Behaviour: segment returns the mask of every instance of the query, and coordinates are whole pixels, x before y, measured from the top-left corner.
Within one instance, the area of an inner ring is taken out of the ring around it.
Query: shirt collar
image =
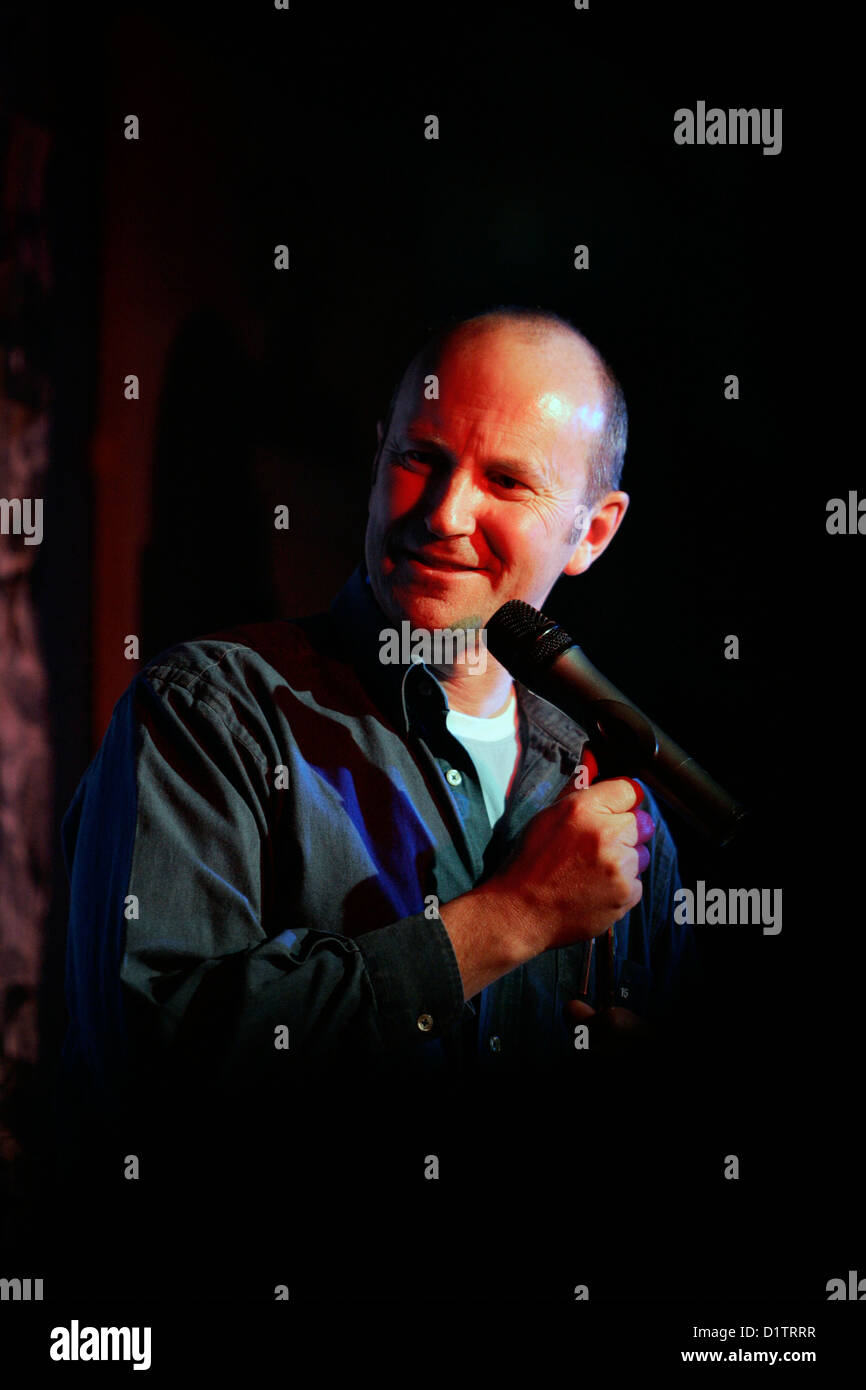
[[[409,732],[412,715],[419,710],[447,714],[448,704],[444,688],[424,663],[383,663],[378,659],[382,643],[381,632],[394,626],[376,602],[363,559],[330,604],[330,614],[340,634],[342,647],[377,701],[405,733]],[[542,740],[556,745],[579,763],[588,737],[584,730],[553,705],[515,679],[514,684],[519,708],[530,726]]]

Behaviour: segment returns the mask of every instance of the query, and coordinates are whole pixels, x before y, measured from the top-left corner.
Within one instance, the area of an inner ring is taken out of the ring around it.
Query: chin
[[[480,627],[479,614],[489,615],[493,611],[489,589],[482,594],[483,580],[438,585],[435,580],[427,581],[404,575],[390,558],[385,564],[372,579],[371,584],[380,606],[393,622],[409,621],[413,627],[430,629],[447,628],[453,624]]]
[[[414,628],[421,628],[429,630],[457,627],[481,628],[486,621],[486,611],[483,620],[479,616],[479,607],[468,601],[458,606],[453,600],[437,599],[426,596],[420,597],[406,596],[404,603],[400,604],[402,617],[408,620]]]
[[[398,616],[400,620],[407,619],[415,626],[446,626],[447,615],[453,610],[453,600],[447,599],[424,593],[419,593],[413,586],[398,584],[386,584],[384,588],[388,603],[388,611]]]

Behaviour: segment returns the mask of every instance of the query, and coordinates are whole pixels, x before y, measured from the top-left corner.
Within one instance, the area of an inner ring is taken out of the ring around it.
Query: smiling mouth
[[[438,570],[473,572],[479,567],[466,565],[453,561],[434,556],[420,554],[402,549],[397,557],[412,562],[423,567]]]

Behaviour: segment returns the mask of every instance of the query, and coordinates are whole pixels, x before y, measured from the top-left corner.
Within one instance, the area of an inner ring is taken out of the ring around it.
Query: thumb
[[[588,744],[583,749],[581,763],[576,765],[574,772],[555,799],[558,800],[578,790],[586,789],[591,785],[598,775],[598,763]]]

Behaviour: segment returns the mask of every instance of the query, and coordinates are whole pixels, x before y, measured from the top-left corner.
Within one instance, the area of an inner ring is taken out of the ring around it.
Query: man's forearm
[[[488,985],[532,958],[543,949],[543,942],[530,931],[525,911],[509,894],[483,884],[442,906],[438,915],[451,941],[458,963],[466,999],[471,998]]]

